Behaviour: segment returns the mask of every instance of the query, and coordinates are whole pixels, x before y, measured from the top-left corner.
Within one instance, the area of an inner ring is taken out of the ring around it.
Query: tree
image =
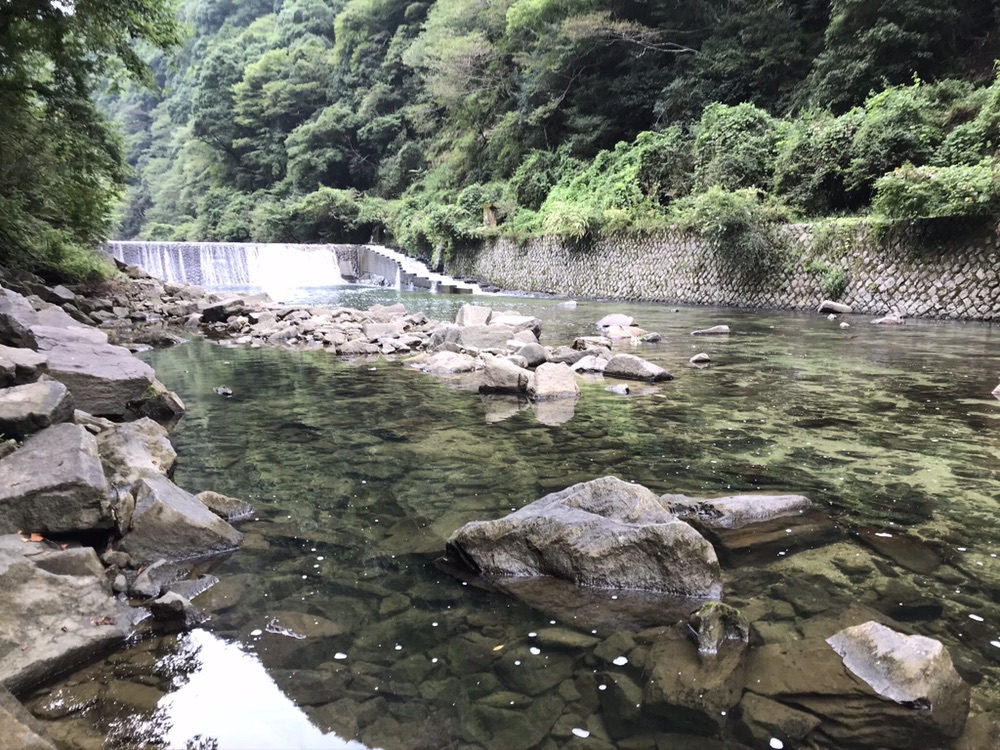
[[[71,4],[52,3],[47,0],[11,0],[0,5],[0,263],[46,267],[79,276],[93,270],[94,264],[84,251],[105,237],[112,221],[114,201],[124,185],[126,173],[122,144],[89,97],[99,77],[126,77],[150,86],[155,80],[136,49],[141,42],[167,50],[181,43],[181,30],[170,0],[80,0]]]

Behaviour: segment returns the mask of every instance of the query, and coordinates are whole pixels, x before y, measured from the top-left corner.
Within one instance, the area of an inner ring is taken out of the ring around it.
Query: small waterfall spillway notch
[[[151,274],[169,282],[201,285],[210,288],[256,287],[270,293],[302,287],[319,287],[343,285],[347,283],[341,274],[335,246],[270,243],[213,243],[121,241],[108,243],[108,249],[114,257],[126,263],[140,266]]]
[[[414,288],[432,292],[485,294],[478,284],[461,282],[450,276],[431,271],[420,261],[391,248],[380,245],[364,245],[370,253],[384,258],[396,266],[394,282],[397,289]]]

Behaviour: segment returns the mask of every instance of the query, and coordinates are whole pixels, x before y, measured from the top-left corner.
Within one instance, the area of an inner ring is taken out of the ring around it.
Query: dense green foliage
[[[995,205],[992,159],[1000,142],[1000,84],[994,82],[993,59],[1000,57],[1000,28],[993,4],[984,0],[179,0],[178,19],[192,32],[176,58],[169,61],[155,47],[171,46],[178,30],[157,0],[78,3],[69,16],[46,5],[48,16],[77,27],[82,41],[68,57],[74,119],[89,124],[53,140],[49,98],[27,93],[0,114],[31,127],[5,127],[16,147],[0,152],[3,168],[33,174],[26,194],[5,176],[0,200],[15,208],[19,246],[84,244],[105,232],[111,203],[124,175],[120,157],[134,170],[119,221],[123,237],[239,241],[240,239],[319,241],[380,237],[437,258],[498,232],[517,237],[548,231],[582,246],[597,234],[681,222],[713,240],[739,237],[737,244],[752,256],[771,233],[767,227],[775,218],[862,215],[877,210],[890,218],[942,213],[992,213]],[[31,33],[34,16],[2,20],[31,0],[0,6],[0,29],[17,41],[0,48],[0,71],[15,70],[5,59],[29,61],[35,78],[64,64],[43,28]],[[119,142],[85,99],[94,75],[110,76],[110,59],[141,78],[140,50],[158,84],[160,96],[137,87],[108,88],[99,104],[122,127]],[[759,232],[743,232],[747,220],[764,222]],[[147,38],[154,47],[133,47],[126,42]],[[47,62],[37,63],[36,50],[51,50]]]
[[[165,95],[159,102],[130,93],[110,101],[110,111],[127,127],[129,160],[138,172],[123,213],[123,235],[178,239],[272,239],[307,241],[387,237],[414,253],[441,256],[492,234],[554,233],[579,246],[601,233],[682,223],[759,269],[776,220],[878,211],[890,216],[993,211],[992,146],[1000,136],[1000,86],[993,83],[992,61],[1000,39],[992,3],[904,0],[874,4],[860,0],[795,0],[631,3],[618,0],[437,0],[432,3],[391,0],[183,0],[180,17],[195,30],[175,69],[164,71]],[[975,177],[975,187],[960,196],[950,186]]]
[[[142,83],[152,82],[150,71],[137,54],[135,43],[144,41],[165,49],[181,43],[172,5],[161,0],[80,0],[74,4],[52,3],[45,0],[14,0],[0,4],[0,265],[56,270],[77,278],[101,272],[100,263],[88,250],[110,231],[114,205],[127,177],[120,138],[90,100],[91,89],[100,76],[112,81],[125,76]]]

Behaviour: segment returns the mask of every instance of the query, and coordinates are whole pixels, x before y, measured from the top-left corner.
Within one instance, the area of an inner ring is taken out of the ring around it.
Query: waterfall
[[[257,288],[270,292],[307,287],[325,287],[346,284],[341,272],[335,245],[230,243],[144,242],[109,242],[108,249],[116,258],[126,263],[139,265],[151,274],[169,282],[196,284],[211,288]]]

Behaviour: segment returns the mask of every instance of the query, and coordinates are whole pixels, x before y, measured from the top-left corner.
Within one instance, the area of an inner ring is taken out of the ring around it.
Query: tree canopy
[[[174,9],[166,0],[77,0],[73,2],[51,2],[47,0],[10,0],[0,5],[0,263],[63,267],[71,273],[86,274],[92,261],[83,251],[107,235],[112,222],[115,203],[127,177],[121,140],[90,98],[96,84],[112,85],[124,77],[146,86],[154,82],[153,72],[142,59],[140,45],[163,50],[178,46],[182,40]]]

